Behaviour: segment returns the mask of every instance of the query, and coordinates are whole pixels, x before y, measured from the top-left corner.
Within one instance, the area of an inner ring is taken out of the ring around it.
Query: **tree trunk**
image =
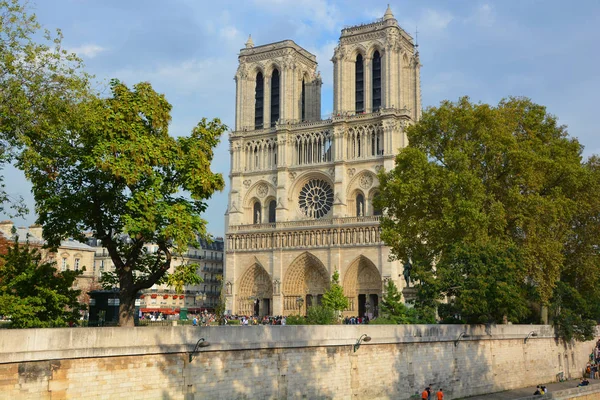
[[[130,270],[124,270],[119,274],[120,286],[120,292],[119,299],[120,297],[119,316],[119,325],[122,327],[133,327],[134,325],[135,302],[137,293],[133,289],[134,286],[133,275]]]
[[[126,292],[121,291],[120,297],[119,316],[119,326],[124,327],[132,327],[135,325],[134,323],[135,303],[136,297],[135,295],[131,295]]]

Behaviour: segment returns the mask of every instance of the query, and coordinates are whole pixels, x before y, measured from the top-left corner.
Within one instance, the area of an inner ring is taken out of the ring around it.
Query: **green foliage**
[[[428,323],[431,321],[422,321],[416,309],[407,307],[402,301],[402,297],[395,284],[392,280],[388,280],[383,296],[380,307],[380,317],[374,320],[373,323],[380,324],[405,324]]]
[[[286,317],[286,325],[305,325],[307,324],[307,320],[305,317],[297,315],[290,315]]]
[[[472,103],[465,97],[454,103],[446,101],[424,112],[421,121],[407,129],[409,145],[398,154],[394,170],[379,173],[381,192],[374,204],[385,211],[382,221],[382,239],[390,246],[394,257],[405,262],[412,261],[417,293],[415,308],[424,316],[431,318],[441,301],[448,298],[451,304],[440,309],[442,317],[477,322],[527,321],[529,317],[527,305],[534,301],[541,305],[549,305],[557,282],[566,279],[579,290],[588,284],[581,284],[577,265],[583,265],[592,285],[599,284],[598,239],[598,162],[595,158],[581,162],[582,147],[576,139],[569,138],[565,127],[558,125],[556,117],[547,113],[544,107],[523,98],[511,98],[493,106]],[[580,310],[572,310],[583,317]],[[598,292],[586,289],[588,294]]]
[[[580,341],[586,341],[594,339],[596,326],[597,322],[593,319],[592,310],[592,304],[573,287],[564,282],[558,282],[554,290],[552,306],[550,310],[553,315],[555,328],[559,336],[568,341],[572,339]]]
[[[73,106],[87,96],[89,78],[82,70],[81,60],[74,54],[69,54],[62,46],[62,34],[58,29],[53,36],[49,31],[42,31],[36,18],[20,0],[0,0],[0,142],[2,146],[0,157],[0,167],[18,154],[23,146],[64,128],[71,118]],[[0,176],[0,212],[5,212],[8,204],[16,214],[24,213],[26,209],[21,199],[9,196],[4,189],[4,185]]]
[[[217,278],[220,284],[220,290],[218,302],[215,308],[215,313],[217,317],[217,320],[220,325],[224,324],[224,319],[226,308],[225,288],[223,284],[223,276],[219,274]]]
[[[28,144],[18,163],[32,183],[39,223],[44,227],[44,237],[51,247],[56,247],[65,236],[84,241],[83,232],[91,232],[92,236],[102,241],[115,265],[115,271],[104,275],[104,285],[120,287],[120,325],[133,326],[134,299],[138,291],[166,281],[178,286],[183,282],[193,284],[198,282],[192,267],[183,267],[175,270],[175,277],[167,278],[172,258],[185,253],[189,245],[198,245],[199,237],[206,238],[206,221],[200,217],[206,208],[206,200],[216,191],[224,188],[223,176],[210,170],[214,147],[219,143],[219,137],[228,128],[217,119],[209,121],[203,118],[188,136],[171,137],[168,131],[171,107],[163,95],[156,93],[149,83],[138,83],[131,89],[114,79],[111,83],[112,97],[105,99],[92,98],[77,105],[67,129],[57,131]],[[156,251],[148,251],[148,245],[156,246]]]
[[[306,319],[308,325],[328,325],[332,324],[336,321],[335,312],[330,308],[326,306],[322,305],[308,307]]]
[[[9,316],[12,322],[11,327],[16,328],[49,327],[58,327],[78,321],[81,310],[86,309],[77,301],[81,290],[73,290],[72,286],[77,276],[81,275],[84,271],[68,271],[58,272],[54,262],[43,261],[40,252],[27,243],[19,245],[17,237],[12,246],[8,248],[8,253],[2,257],[2,263],[0,267],[0,315]]]
[[[338,314],[349,307],[348,298],[344,294],[343,288],[339,283],[339,272],[336,270],[333,275],[331,283],[329,289],[325,291],[323,295],[322,302],[323,305],[334,311]]]

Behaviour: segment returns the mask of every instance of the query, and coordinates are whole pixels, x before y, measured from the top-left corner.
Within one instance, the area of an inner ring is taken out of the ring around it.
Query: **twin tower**
[[[377,22],[344,28],[332,59],[334,74],[333,83],[334,93],[333,116],[348,113],[369,113],[382,109],[411,109],[411,117],[416,120],[421,109],[418,52],[411,36],[400,28],[389,7],[383,18]],[[236,131],[244,131],[274,127],[277,123],[284,124],[321,120],[321,79],[317,69],[316,57],[289,39],[256,47],[250,37],[245,48],[240,51],[238,69],[236,75]]]
[[[339,272],[344,291],[350,302],[346,315],[376,315],[385,280],[393,280],[401,290],[404,286],[401,263],[390,259],[389,248],[380,240],[380,212],[375,205],[379,185],[377,172],[394,168],[394,156],[407,144],[405,127],[418,120],[421,112],[419,58],[413,38],[400,28],[389,7],[382,18],[374,22],[343,29],[333,56],[333,114],[325,118],[321,117],[321,80],[315,56],[290,40],[257,46],[249,39],[239,55],[239,67],[236,73],[236,126],[229,136],[231,160],[229,202],[226,215],[225,291],[228,311],[242,315],[286,315],[304,313],[309,306],[318,304],[335,271]]]

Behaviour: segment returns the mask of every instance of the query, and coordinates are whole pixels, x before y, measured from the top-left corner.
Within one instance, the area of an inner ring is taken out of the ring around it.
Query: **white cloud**
[[[70,52],[75,53],[79,56],[90,58],[94,58],[99,54],[109,49],[95,44],[86,44],[81,46],[66,49]]]
[[[421,16],[419,20],[419,29],[422,29],[426,31],[438,31],[446,29],[447,27],[454,18],[451,13],[443,10],[426,9]]]
[[[466,20],[467,23],[474,23],[479,26],[486,27],[490,27],[494,24],[495,20],[495,14],[494,10],[492,6],[486,3],[485,3],[478,6],[473,12]]]
[[[326,29],[331,31],[337,28],[340,23],[340,16],[341,14],[335,4],[326,0],[305,0],[301,1],[295,0],[254,0],[254,4],[258,7],[275,14],[284,15],[295,21],[302,20],[310,21],[311,25]]]

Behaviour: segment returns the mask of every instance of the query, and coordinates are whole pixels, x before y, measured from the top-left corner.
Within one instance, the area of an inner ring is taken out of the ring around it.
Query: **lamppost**
[[[304,298],[300,296],[298,296],[296,300],[297,306],[298,304],[299,311],[299,315],[301,314],[301,310],[304,303]]]

